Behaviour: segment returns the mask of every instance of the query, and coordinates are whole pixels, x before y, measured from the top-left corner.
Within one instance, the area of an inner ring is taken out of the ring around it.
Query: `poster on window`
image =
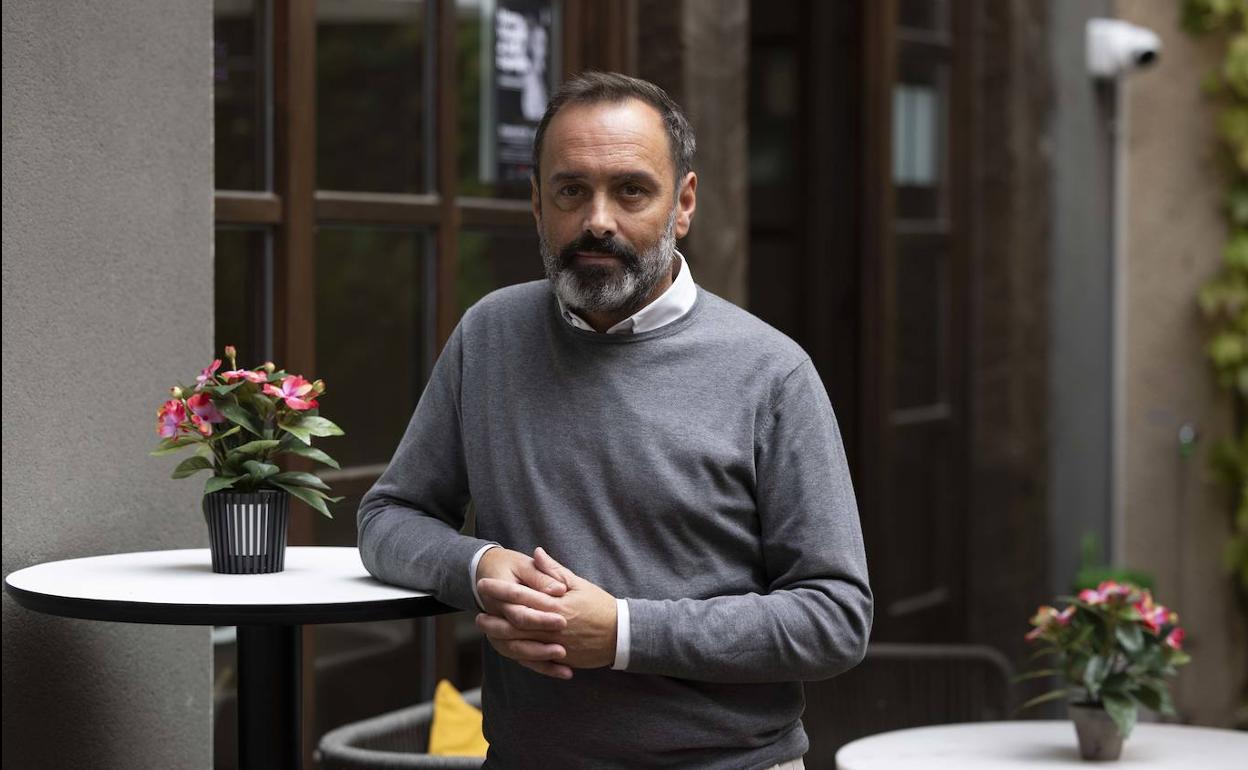
[[[527,182],[532,170],[531,155],[536,130],[547,105],[554,66],[556,20],[552,0],[494,0],[492,12],[492,46],[493,136],[490,142],[493,156],[489,169],[482,163],[485,180],[503,183]]]

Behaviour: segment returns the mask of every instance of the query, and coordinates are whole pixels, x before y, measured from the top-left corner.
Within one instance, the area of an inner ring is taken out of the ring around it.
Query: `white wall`
[[[193,0],[88,2],[84,0],[5,0],[3,18],[3,572],[50,560],[113,552],[206,546],[196,482],[168,480],[169,462],[146,456],[155,443],[155,412],[169,385],[190,379],[212,354],[212,3]],[[211,763],[211,649],[208,629],[118,624],[56,618],[23,610],[7,594],[3,601],[3,767],[72,768],[208,767]]]

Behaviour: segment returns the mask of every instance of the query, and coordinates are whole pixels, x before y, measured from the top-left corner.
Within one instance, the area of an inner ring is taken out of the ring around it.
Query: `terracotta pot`
[[[1068,704],[1068,712],[1075,726],[1082,759],[1092,761],[1110,761],[1119,759],[1124,740],[1116,724],[1100,704]]]
[[[256,574],[281,572],[284,568],[284,557],[287,545],[289,493],[279,490],[264,490],[246,493],[224,490],[205,495],[203,499],[203,512],[208,526],[213,572],[228,574]]]

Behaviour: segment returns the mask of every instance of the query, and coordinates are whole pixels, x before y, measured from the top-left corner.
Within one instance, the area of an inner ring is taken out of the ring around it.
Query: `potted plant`
[[[339,427],[319,414],[318,398],[325,393],[324,381],[307,382],[303,377],[280,370],[271,361],[253,369],[238,368],[234,346],[224,348],[231,369],[219,373],[223,360],[217,359],[200,372],[193,387],[175,386],[157,412],[157,433],[162,439],[152,456],[162,456],[193,447],[194,453],[173,468],[172,479],[186,478],[204,470],[212,471],[204,486],[203,511],[208,524],[214,572],[238,574],[276,572],[283,570],[290,495],[299,499],[331,518],[327,503],[343,499],[328,496],[329,486],[313,473],[281,470],[274,460],[282,454],[303,457],[334,468],[340,467],[330,456],[312,446],[313,437],[344,435]]]
[[[1068,604],[1061,612],[1051,606],[1041,606],[1030,621],[1033,628],[1025,638],[1040,647],[1037,657],[1050,657],[1053,665],[1024,675],[1020,679],[1059,676],[1064,686],[1027,701],[1022,708],[1057,699],[1065,699],[1076,728],[1082,758],[1090,760],[1117,759],[1135,724],[1140,705],[1171,716],[1174,712],[1166,678],[1175,675],[1177,667],[1190,661],[1182,646],[1184,635],[1176,613],[1154,601],[1149,590],[1111,580],[1080,592],[1077,597],[1062,597]]]

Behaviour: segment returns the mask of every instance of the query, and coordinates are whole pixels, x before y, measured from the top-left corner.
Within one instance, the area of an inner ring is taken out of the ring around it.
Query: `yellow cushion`
[[[432,722],[430,732],[428,753],[432,755],[485,757],[489,746],[483,734],[482,712],[464,700],[460,692],[446,679],[439,682],[435,690]]]

